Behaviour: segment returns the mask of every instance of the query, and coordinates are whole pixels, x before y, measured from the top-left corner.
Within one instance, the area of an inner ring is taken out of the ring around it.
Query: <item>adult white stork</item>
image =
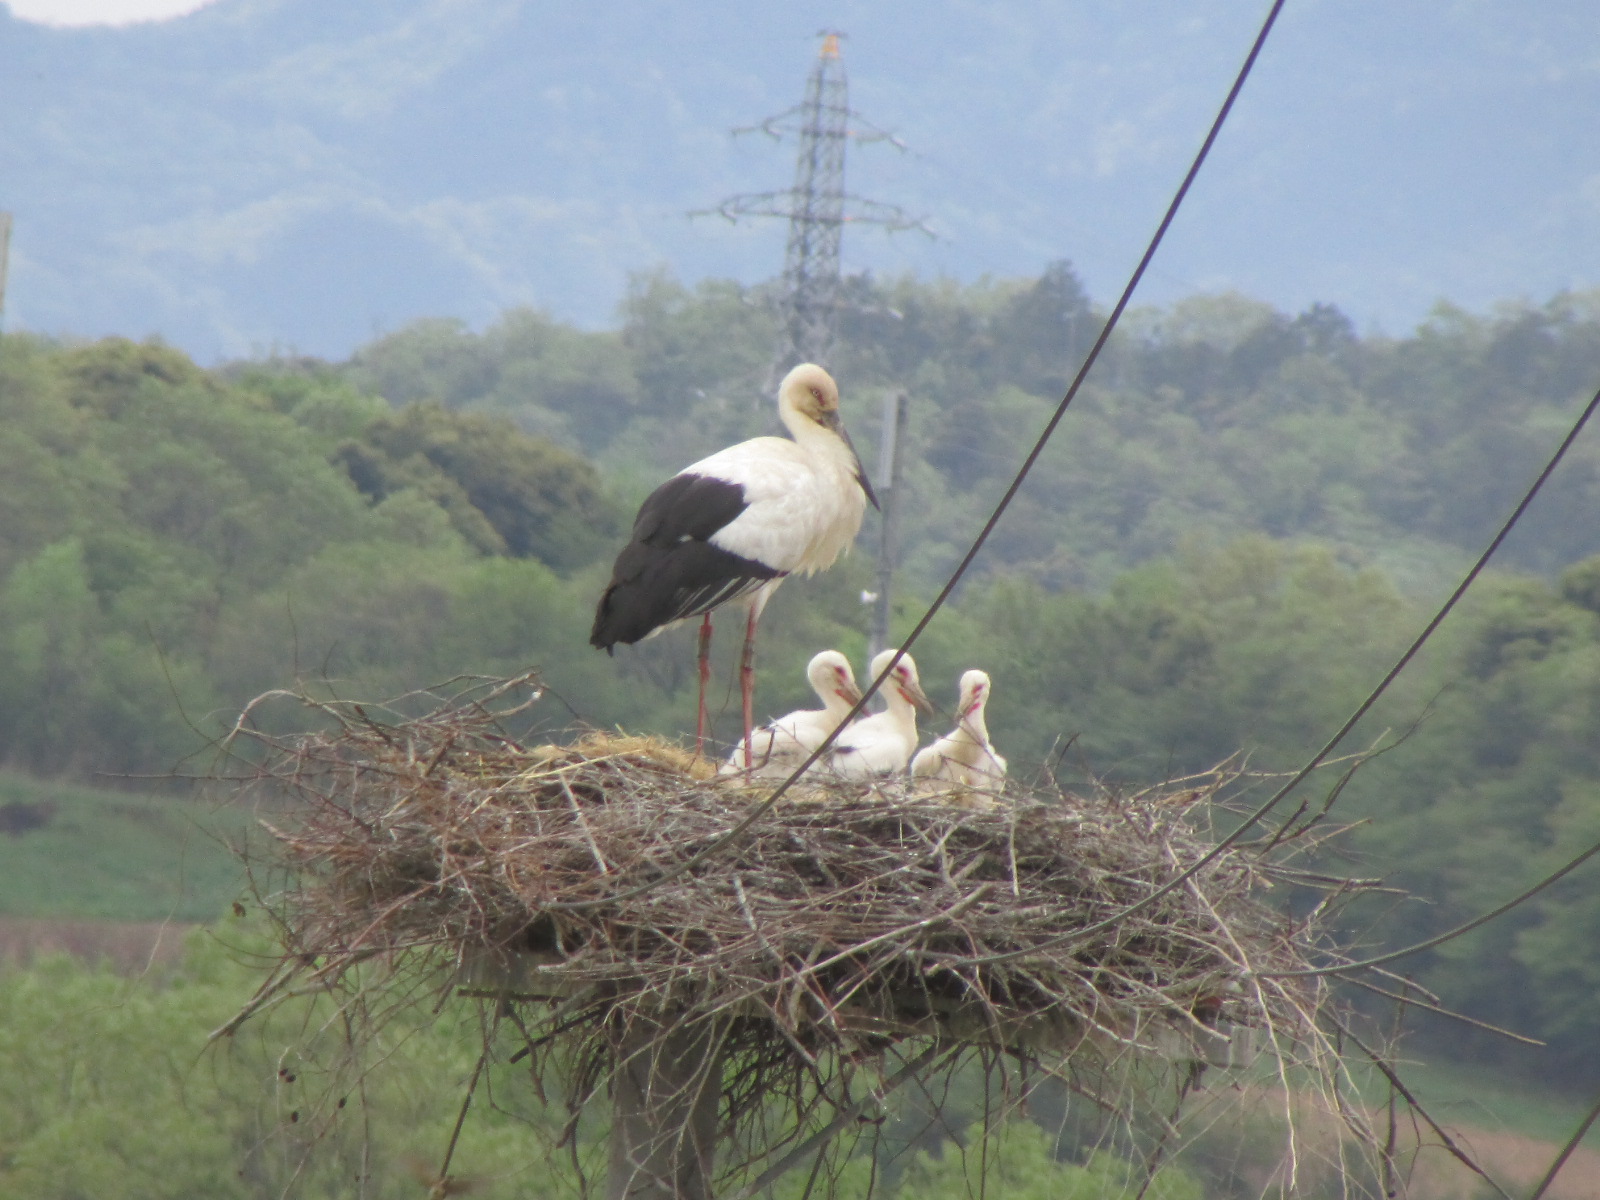
[[[776,778],[788,775],[836,729],[862,696],[849,662],[841,652],[832,649],[820,652],[811,659],[807,669],[808,680],[824,706],[819,710],[798,710],[776,719],[753,731],[753,752],[747,755],[746,749],[752,742],[740,742],[719,771],[725,775],[742,772],[753,764],[755,776]]]
[[[902,654],[881,689],[887,706],[883,711],[858,721],[843,730],[826,757],[819,763],[824,773],[847,779],[864,779],[903,772],[917,747],[916,709],[932,712],[932,705],[921,688],[915,663],[909,654]],[[878,653],[869,669],[869,679],[875,679],[883,673],[898,652],[891,648]]]
[[[611,581],[599,599],[590,643],[611,652],[617,643],[632,644],[678,622],[703,616],[699,646],[700,695],[697,716],[697,751],[703,746],[712,611],[741,599],[749,604],[740,674],[745,745],[751,735],[755,628],[761,611],[782,580],[793,572],[814,573],[832,565],[858,534],[867,502],[878,503],[839,416],[839,393],[834,379],[818,365],[805,363],[792,368],[778,388],[778,415],[793,439],[760,437],[736,444],[691,465],[658,487],[641,505],[629,544],[618,554]]]
[[[982,670],[968,670],[960,679],[956,729],[916,754],[911,769],[914,777],[948,781],[967,786],[997,789],[1005,780],[1007,761],[994,750],[986,728],[985,710],[991,687],[990,677]]]

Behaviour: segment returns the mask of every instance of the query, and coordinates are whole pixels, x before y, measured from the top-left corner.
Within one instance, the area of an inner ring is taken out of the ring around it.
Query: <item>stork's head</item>
[[[964,720],[983,713],[989,694],[991,684],[990,677],[981,670],[974,669],[966,672],[961,676],[958,720]]]
[[[861,692],[855,681],[852,669],[847,658],[837,650],[824,650],[813,657],[808,666],[807,673],[809,681],[819,697],[826,701],[833,695],[852,706],[860,700]]]
[[[785,377],[779,387],[779,405],[789,407],[799,416],[838,433],[842,429],[839,417],[839,394],[837,385],[827,371],[814,363],[801,363],[793,368]]]
[[[927,713],[934,712],[934,706],[921,688],[915,663],[909,654],[902,654],[881,689],[888,699],[896,696],[908,704]],[[882,674],[897,653],[896,649],[890,648],[881,652],[873,659],[870,669],[871,678],[875,679]]]
[[[820,429],[838,438],[847,452],[852,471],[866,499],[877,509],[879,502],[839,415],[839,390],[828,371],[813,363],[801,363],[790,370],[779,386],[778,396],[780,417],[797,439],[802,441]]]

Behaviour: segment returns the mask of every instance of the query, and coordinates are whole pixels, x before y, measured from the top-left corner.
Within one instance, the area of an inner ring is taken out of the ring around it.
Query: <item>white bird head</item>
[[[887,699],[896,696],[913,707],[929,713],[934,712],[934,706],[921,688],[916,665],[909,654],[902,654],[882,687]],[[898,652],[892,647],[879,653],[872,661],[869,672],[871,678],[876,679],[888,666]]]
[[[810,420],[826,423],[823,413],[832,413],[836,421],[839,405],[839,392],[836,382],[825,369],[813,363],[801,363],[790,370],[779,385],[779,405],[786,403]]]
[[[853,706],[861,699],[861,692],[855,681],[852,669],[846,657],[839,651],[830,649],[818,653],[811,659],[807,669],[807,676],[816,694],[826,702],[830,696],[835,696]]]
[[[797,438],[808,425],[826,430],[844,443],[854,461],[854,474],[868,500],[876,508],[880,506],[839,414],[839,391],[836,383],[828,372],[814,363],[801,363],[790,370],[779,385],[778,400],[780,415]]]
[[[958,720],[965,720],[975,716],[982,718],[991,687],[990,677],[982,670],[973,669],[966,672],[961,677],[959,687]]]

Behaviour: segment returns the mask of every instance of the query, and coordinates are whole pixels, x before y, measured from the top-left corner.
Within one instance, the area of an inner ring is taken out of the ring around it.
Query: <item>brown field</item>
[[[1527,1195],[1548,1169],[1559,1149],[1556,1145],[1519,1134],[1458,1127],[1450,1130],[1460,1146],[1495,1180],[1514,1195]],[[1430,1146],[1413,1159],[1413,1170],[1405,1195],[1408,1200],[1475,1200],[1489,1193],[1485,1184],[1439,1146]],[[1600,1200],[1600,1151],[1581,1146],[1569,1159],[1545,1195],[1551,1200]]]
[[[0,960],[25,963],[42,954],[65,953],[90,962],[100,962],[124,974],[135,974],[155,966],[171,963],[181,956],[186,936],[195,924],[169,921],[112,922],[89,919],[25,918],[0,915]]]
[[[1286,1106],[1282,1089],[1243,1089],[1236,1094],[1238,1131],[1258,1148],[1282,1143],[1290,1109],[1295,1129],[1295,1154],[1257,1158],[1237,1173],[1244,1191],[1270,1197],[1286,1187],[1290,1194],[1338,1195],[1340,1175],[1363,1156],[1354,1153],[1346,1127],[1311,1093],[1297,1093],[1292,1104]],[[1493,1189],[1442,1145],[1438,1136],[1419,1119],[1413,1121],[1402,1108],[1396,1115],[1393,1194],[1399,1200],[1479,1200],[1496,1195]],[[1445,1120],[1441,1122],[1456,1146],[1511,1196],[1527,1196],[1549,1168],[1560,1148],[1557,1143],[1503,1129],[1493,1129]],[[1545,1195],[1550,1200],[1600,1200],[1600,1150],[1581,1146],[1569,1158]],[[1386,1111],[1368,1108],[1363,1116],[1381,1138],[1388,1123]],[[1264,1115],[1274,1120],[1272,1127],[1259,1124]]]

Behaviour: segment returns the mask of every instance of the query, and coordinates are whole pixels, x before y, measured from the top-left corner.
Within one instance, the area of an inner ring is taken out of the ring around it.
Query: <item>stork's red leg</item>
[[[753,728],[754,640],[758,612],[753,604],[748,618],[746,636],[741,657],[740,677],[746,776],[748,780],[752,768],[753,746],[752,732]]]
[[[706,696],[710,675],[710,650],[712,634],[711,613],[707,612],[704,616],[699,635],[698,662],[699,684],[696,737],[696,755],[702,754],[707,716]]]

